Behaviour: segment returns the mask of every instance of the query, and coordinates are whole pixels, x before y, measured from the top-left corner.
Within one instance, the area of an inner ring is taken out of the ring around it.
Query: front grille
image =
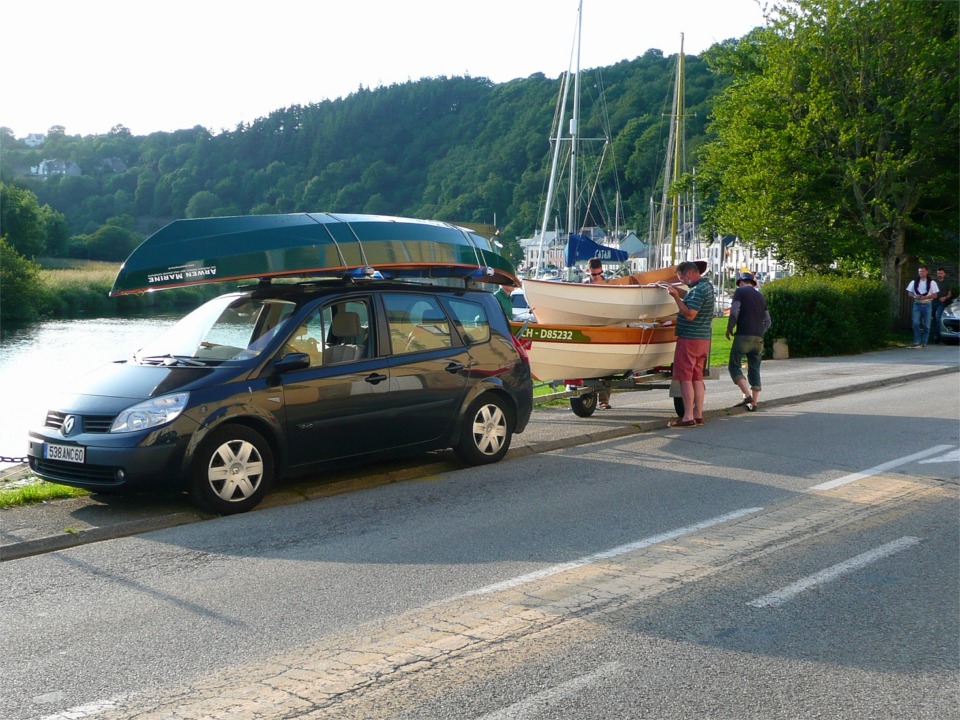
[[[80,430],[87,433],[104,434],[109,432],[116,416],[90,415],[76,415],[81,424]],[[48,411],[45,424],[48,428],[61,429],[68,413],[53,411]]]
[[[960,332],[960,319],[952,318],[943,318],[943,323],[946,328],[954,332]]]
[[[33,457],[29,461],[31,469],[42,477],[53,481],[62,480],[66,482],[75,481],[73,482],[93,483],[105,486],[115,486],[119,484],[116,478],[116,471],[120,468],[105,466],[92,466]]]

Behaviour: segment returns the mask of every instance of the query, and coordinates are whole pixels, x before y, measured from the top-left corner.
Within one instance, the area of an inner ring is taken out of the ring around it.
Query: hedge
[[[772,319],[772,326],[765,336],[765,354],[771,355],[774,341],[781,338],[787,341],[790,357],[820,357],[861,353],[884,346],[889,333],[892,308],[892,296],[887,286],[878,280],[817,275],[793,276],[765,284],[763,290]]]

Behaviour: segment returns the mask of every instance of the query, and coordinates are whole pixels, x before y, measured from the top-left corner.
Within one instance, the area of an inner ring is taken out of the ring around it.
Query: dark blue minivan
[[[339,278],[291,282],[267,282],[208,301],[128,359],[109,364],[84,377],[48,411],[44,425],[29,432],[29,464],[40,478],[97,492],[120,492],[153,487],[185,489],[200,507],[217,514],[244,512],[259,504],[276,477],[306,473],[329,461],[358,460],[451,447],[468,464],[494,463],[506,455],[513,434],[523,432],[532,412],[532,380],[527,354],[512,335],[502,309],[489,291],[423,283]]]

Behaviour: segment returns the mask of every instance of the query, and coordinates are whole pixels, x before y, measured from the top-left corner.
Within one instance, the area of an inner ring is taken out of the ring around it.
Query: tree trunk
[[[905,228],[899,223],[881,243],[883,250],[881,261],[882,265],[882,279],[892,291],[893,295],[892,315],[891,320],[895,326],[899,319],[904,288],[902,286],[902,268],[906,261],[904,253],[905,241]]]

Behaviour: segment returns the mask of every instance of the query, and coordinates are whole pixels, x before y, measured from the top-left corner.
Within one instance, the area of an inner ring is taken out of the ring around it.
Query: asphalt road
[[[771,402],[759,413],[716,412],[702,429],[635,431],[602,441],[518,454],[493,468],[453,469],[331,496],[0,563],[2,641],[0,717],[11,720],[34,718],[507,718],[955,718],[960,708],[960,528],[958,522],[960,391],[955,372],[797,402]]]

